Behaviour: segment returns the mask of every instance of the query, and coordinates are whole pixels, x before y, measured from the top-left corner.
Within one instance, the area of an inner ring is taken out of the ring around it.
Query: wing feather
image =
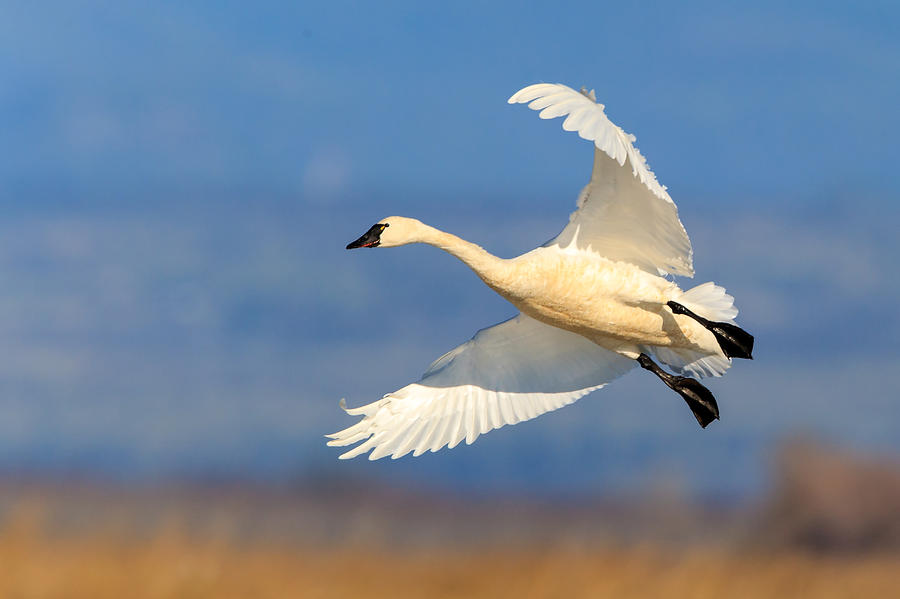
[[[528,103],[529,108],[540,111],[539,116],[544,119],[566,116],[562,126],[565,130],[578,132],[579,136],[594,142],[595,154],[591,180],[581,193],[577,209],[570,217],[570,222],[559,235],[547,244],[566,247],[575,242],[579,249],[590,249],[610,259],[629,262],[655,274],[673,274],[693,276],[692,251],[689,238],[678,216],[677,208],[665,188],[659,184],[644,158],[634,145],[635,138],[611,122],[605,113],[603,105],[595,102],[590,93],[580,92],[560,84],[536,84],[522,89],[509,99],[508,103]]]
[[[490,430],[517,423],[569,404],[633,368],[634,361],[602,348],[578,335],[543,324],[522,314],[509,320],[478,332],[472,339],[436,360],[421,379],[366,406],[346,410],[349,414],[363,416],[360,421],[330,436],[330,446],[347,446],[360,443],[339,457],[348,459],[370,451],[369,460],[389,456],[395,459],[411,452],[416,455],[448,446],[452,448],[464,440],[469,444]]]

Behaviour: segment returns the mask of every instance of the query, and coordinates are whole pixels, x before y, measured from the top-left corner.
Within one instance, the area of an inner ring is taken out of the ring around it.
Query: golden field
[[[517,497],[454,497],[448,491],[401,489],[371,481],[306,480],[295,485],[252,485],[245,482],[129,485],[89,481],[0,481],[0,599],[85,598],[304,598],[559,597],[820,598],[900,597],[900,464],[895,460],[863,456],[797,443],[781,453],[768,494],[755,503],[728,505],[699,502],[665,487],[616,500],[606,497],[540,501]]]
[[[466,597],[691,597],[698,598],[747,597],[899,597],[900,562],[895,555],[823,556],[795,550],[767,552],[695,546],[680,551],[668,544],[586,546],[576,541],[464,547],[416,546],[383,544],[307,544],[295,541],[242,538],[238,522],[222,519],[200,532],[181,517],[166,518],[151,530],[137,530],[111,513],[103,526],[95,530],[64,530],[43,505],[29,502],[8,506],[0,540],[0,597],[19,598],[213,598]]]

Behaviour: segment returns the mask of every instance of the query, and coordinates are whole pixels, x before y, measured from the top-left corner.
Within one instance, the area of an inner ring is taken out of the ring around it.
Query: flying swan
[[[566,116],[562,127],[595,144],[591,180],[578,197],[577,208],[561,233],[544,245],[513,259],[498,258],[476,245],[414,219],[395,216],[380,220],[346,249],[398,246],[422,242],[446,251],[466,264],[491,288],[514,305],[520,313],[513,318],[477,332],[473,338],[436,360],[419,380],[366,405],[345,411],[362,419],[330,437],[329,446],[357,445],[339,457],[346,460],[370,451],[369,460],[456,447],[463,439],[469,445],[481,434],[508,424],[515,424],[562,407],[605,385],[637,365],[653,373],[685,400],[702,428],[720,416],[714,395],[693,377],[721,376],[731,366],[731,358],[751,358],[753,337],[733,323],[738,311],[724,289],[709,281],[685,292],[663,275],[694,276],[691,245],[674,203],[633,144],[636,139],[611,122],[592,92],[579,92],[560,84],[535,84],[518,91],[507,102],[526,103],[544,119]],[[650,355],[676,373],[666,372]]]

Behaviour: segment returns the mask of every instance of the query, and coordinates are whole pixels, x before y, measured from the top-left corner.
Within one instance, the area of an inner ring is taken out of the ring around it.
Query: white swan
[[[751,358],[753,337],[733,324],[738,311],[724,289],[708,282],[685,292],[661,274],[693,275],[691,246],[674,204],[633,144],[636,139],[611,122],[592,92],[579,92],[560,84],[537,84],[524,88],[512,96],[508,103],[528,103],[544,119],[567,115],[562,127],[595,143],[592,178],[579,196],[577,209],[562,232],[546,244],[511,260],[495,257],[478,246],[413,219],[395,216],[381,220],[346,248],[398,246],[424,242],[448,252],[468,265],[484,282],[521,311],[516,317],[481,331],[434,362],[420,380],[365,406],[345,411],[363,419],[346,429],[331,435],[330,446],[358,445],[340,456],[343,460],[371,451],[368,459],[414,455],[472,442],[483,432],[529,419],[571,403],[638,365],[654,373],[684,398],[703,428],[719,415],[714,396],[695,379],[666,373],[650,358],[649,353],[679,373],[697,377],[722,375],[730,366],[732,357]]]

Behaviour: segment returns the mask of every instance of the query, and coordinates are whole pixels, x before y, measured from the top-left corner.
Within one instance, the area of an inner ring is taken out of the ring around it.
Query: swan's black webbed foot
[[[712,421],[719,418],[719,413],[717,403],[712,393],[698,381],[694,379],[670,374],[666,372],[647,355],[642,352],[637,359],[641,367],[652,372],[658,377],[669,387],[678,393],[685,400],[701,427],[705,428]]]
[[[754,341],[754,337],[739,327],[730,323],[710,321],[696,314],[677,302],[671,301],[666,303],[673,313],[691,317],[713,333],[720,347],[727,357],[734,358],[752,359],[752,352]]]

